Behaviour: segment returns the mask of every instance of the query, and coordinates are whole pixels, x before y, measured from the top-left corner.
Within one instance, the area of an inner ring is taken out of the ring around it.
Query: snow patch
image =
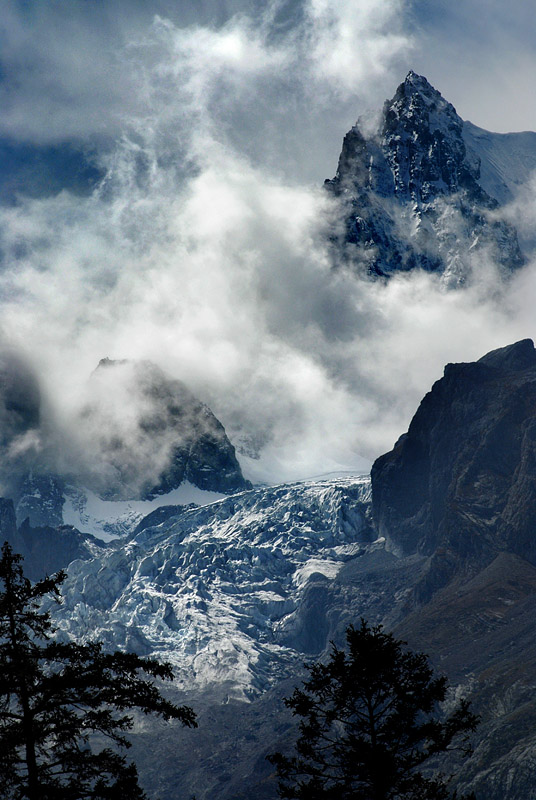
[[[531,175],[536,169],[536,132],[494,133],[481,128],[465,120],[462,134],[470,156],[480,160],[480,183],[484,190],[503,205],[513,200],[521,186],[528,183]]]
[[[313,574],[320,574],[330,579],[334,579],[345,562],[339,561],[328,561],[316,558],[311,558],[302,567],[296,570],[293,577],[293,581],[297,587],[301,588],[308,582]]]
[[[63,522],[67,525],[71,525],[81,531],[89,533],[107,542],[132,532],[140,521],[151,512],[162,506],[187,506],[191,504],[198,506],[204,506],[225,498],[224,494],[200,489],[189,482],[185,482],[167,494],[160,495],[150,500],[107,501],[101,498],[90,490],[81,490],[71,486],[66,487],[63,511]]]

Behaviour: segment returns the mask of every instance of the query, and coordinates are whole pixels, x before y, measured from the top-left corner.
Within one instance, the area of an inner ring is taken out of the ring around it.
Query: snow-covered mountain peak
[[[410,72],[397,89],[392,99],[385,102],[377,133],[366,134],[356,125],[345,136],[335,178],[326,182],[326,188],[341,202],[341,213],[344,217],[344,235],[337,234],[340,246],[335,251],[336,262],[349,261],[355,269],[374,275],[388,276],[397,271],[417,268],[442,274],[446,286],[463,286],[484,262],[491,263],[504,278],[524,263],[515,228],[498,214],[499,200],[488,191],[503,183],[488,151],[481,158],[477,137],[471,136],[471,147],[466,146],[463,121],[454,108],[423,76]],[[481,163],[485,160],[486,182],[481,182]]]
[[[403,83],[400,84],[392,100],[386,100],[384,111],[395,110],[406,112],[423,106],[429,113],[434,115],[432,118],[434,122],[444,128],[453,123],[463,123],[452,104],[443,98],[440,92],[432,86],[426,78],[410,70]]]

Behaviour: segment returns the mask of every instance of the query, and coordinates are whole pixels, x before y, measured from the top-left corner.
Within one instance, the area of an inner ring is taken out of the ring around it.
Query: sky
[[[361,114],[377,112],[411,68],[427,77],[467,120],[494,131],[536,130],[536,100],[530,81],[535,72],[536,50],[527,3],[473,0],[455,4],[441,0],[228,0],[46,0],[0,0],[0,175],[15,194],[0,196],[1,330],[4,351],[14,352],[39,377],[47,424],[39,437],[16,443],[17,454],[45,449],[47,435],[74,460],[96,450],[87,443],[97,434],[79,422],[92,393],[88,379],[101,357],[150,359],[187,384],[216,413],[243,452],[261,451],[258,459],[241,458],[249,478],[271,481],[299,478],[343,468],[364,470],[404,432],[419,401],[448,361],[471,360],[500,345],[535,333],[531,313],[536,286],[528,269],[499,298],[485,281],[461,293],[445,293],[430,277],[416,275],[384,285],[364,284],[331,270],[323,236],[330,208],[320,185],[334,175],[343,136]],[[523,189],[524,225],[533,224],[533,190]],[[35,157],[42,160],[36,178]]]

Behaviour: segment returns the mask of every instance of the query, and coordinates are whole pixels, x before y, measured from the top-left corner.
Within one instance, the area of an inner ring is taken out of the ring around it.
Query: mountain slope
[[[475,363],[446,365],[444,376],[424,398],[408,429],[391,452],[379,458],[372,469],[374,519],[379,533],[386,538],[388,547],[397,553],[432,555],[440,548],[481,564],[502,550],[516,553],[536,564],[534,530],[536,511],[536,353],[532,340],[522,340],[516,344],[491,352]]]
[[[536,132],[529,131],[512,133],[493,133],[479,127],[466,120],[463,124],[462,134],[467,150],[480,160],[480,171],[479,182],[483,189],[501,205],[512,201],[520,187],[526,185],[528,180],[536,170]]]

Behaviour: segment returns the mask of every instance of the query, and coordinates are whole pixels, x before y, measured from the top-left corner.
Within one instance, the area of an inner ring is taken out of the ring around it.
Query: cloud
[[[40,144],[72,139],[112,141],[139,124],[162,139],[166,125],[175,132],[175,161],[189,158],[193,131],[197,131],[198,151],[207,147],[200,133],[215,132],[254,162],[266,164],[271,170],[294,172],[297,180],[322,181],[333,169],[342,132],[349,128],[363,104],[378,106],[394,81],[392,71],[411,47],[411,38],[402,32],[400,0],[346,0],[337,3],[314,0],[226,3],[218,0],[197,5],[195,16],[189,3],[154,2],[146,4],[123,0],[106,3],[74,3],[66,15],[64,3],[2,1],[3,24],[1,37],[2,75],[0,94],[3,110],[0,134]]]
[[[252,478],[267,480],[296,478],[345,466],[364,469],[404,431],[420,399],[447,361],[474,359],[493,347],[530,334],[532,325],[526,302],[534,293],[529,271],[517,277],[499,302],[494,272],[483,262],[480,281],[467,291],[448,293],[432,275],[403,275],[384,286],[332,268],[324,231],[333,211],[328,195],[314,185],[334,171],[341,140],[360,104],[392,92],[400,76],[392,74],[412,40],[403,33],[403,4],[383,0],[307,1],[284,18],[285,4],[273,3],[253,13],[228,16],[215,25],[180,25],[160,14],[150,23],[135,14],[126,36],[114,14],[101,43],[96,22],[88,34],[76,13],[65,49],[53,50],[50,12],[42,11],[43,42],[29,41],[28,64],[44,66],[57,116],[47,130],[45,104],[31,99],[46,92],[45,78],[23,70],[19,96],[3,123],[4,130],[37,139],[113,132],[114,143],[99,154],[107,176],[91,197],[75,197],[66,191],[46,199],[22,199],[17,206],[0,208],[2,267],[0,279],[2,339],[32,365],[39,378],[49,433],[73,461],[81,453],[94,453],[94,428],[79,426],[80,412],[89,399],[87,379],[101,358],[150,359],[187,384],[215,412],[244,451],[262,458],[243,458]],[[7,23],[13,40],[26,34],[20,16],[13,12]],[[109,413],[120,421],[124,402],[110,403]],[[34,446],[29,437],[16,452],[30,452]],[[6,57],[15,65],[16,46]]]
[[[403,53],[407,56],[408,51],[412,50],[411,38],[403,26],[403,12],[405,4],[400,0],[379,3],[375,0],[364,0],[358,3],[347,0],[309,0],[305,7],[308,32],[307,43],[310,50],[313,74],[320,81],[331,81],[342,96],[346,93],[354,94],[362,88],[363,83],[377,76],[384,76],[389,70],[394,60]]]

